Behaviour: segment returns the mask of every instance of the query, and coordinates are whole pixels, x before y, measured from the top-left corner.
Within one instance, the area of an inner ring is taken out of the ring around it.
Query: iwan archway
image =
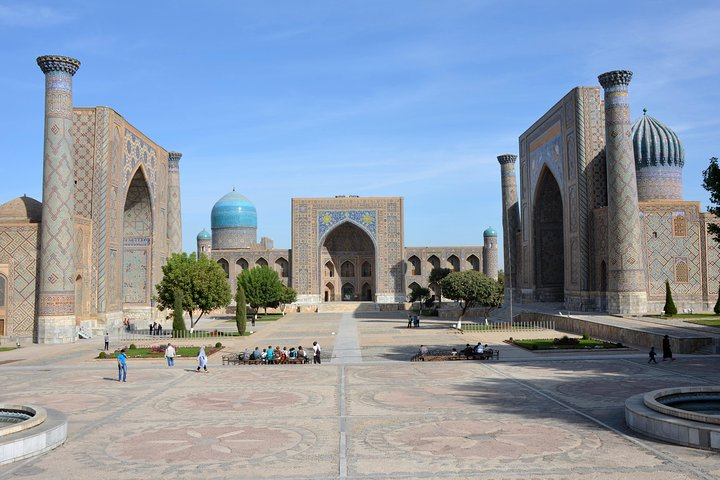
[[[123,251],[122,276],[123,310],[127,316],[130,312],[133,317],[139,320],[151,319],[152,269],[152,249],[153,223],[151,197],[147,182],[142,170],[139,168],[135,173],[129,186],[126,196],[123,218]]]
[[[535,201],[533,215],[535,283],[535,296],[537,300],[564,302],[564,241],[563,218],[563,205],[561,192],[557,180],[546,166],[541,173],[536,189]]]
[[[376,290],[376,249],[372,239],[362,228],[350,222],[343,222],[327,233],[320,247],[319,264],[322,277],[320,283],[324,287],[320,297],[326,302],[333,301],[372,301]],[[333,293],[342,292],[339,296]],[[328,268],[329,264],[335,268]]]

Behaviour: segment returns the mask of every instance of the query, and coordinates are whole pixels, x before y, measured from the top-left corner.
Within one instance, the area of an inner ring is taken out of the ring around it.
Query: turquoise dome
[[[257,227],[257,215],[255,206],[244,196],[238,192],[232,191],[224,196],[216,202],[212,209],[211,216],[211,228],[244,227]]]
[[[643,116],[632,125],[632,138],[636,168],[655,167],[673,167],[682,168],[684,164],[684,150],[676,133],[671,129],[653,117],[646,115],[646,110],[643,110]]]
[[[197,235],[197,240],[208,240],[212,238],[212,235],[204,229]]]
[[[483,233],[483,236],[486,237],[495,237],[497,236],[497,232],[492,227],[488,227]]]

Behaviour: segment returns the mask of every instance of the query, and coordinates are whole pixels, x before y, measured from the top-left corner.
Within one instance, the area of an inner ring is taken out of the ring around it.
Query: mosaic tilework
[[[377,211],[373,210],[321,210],[317,212],[318,218],[318,237],[323,238],[325,234],[341,223],[348,221],[358,226],[368,233],[375,241],[377,237],[376,227],[377,223]]]
[[[147,177],[147,182],[152,196],[159,194],[156,190],[158,178],[158,174],[156,165],[157,161],[157,154],[155,149],[132,131],[126,128],[124,138],[125,144],[123,174],[125,189],[130,182],[132,176],[139,165],[143,164]]]
[[[106,270],[107,250],[108,188],[108,162],[111,146],[109,141],[110,117],[110,109],[99,106],[95,111],[96,126],[95,131],[95,163],[92,204],[93,221],[92,234],[93,253],[92,260],[93,264],[96,268],[92,276],[91,295],[92,310],[96,312],[106,312]],[[111,205],[110,210],[118,208]]]
[[[124,208],[123,231],[123,299],[124,303],[143,304],[149,303],[149,293],[148,288],[151,266],[149,262],[150,258],[152,231],[152,209],[148,187],[142,172],[138,170],[135,174],[128,190]]]
[[[75,109],[72,128],[73,138],[73,151],[75,187],[75,214],[89,219],[92,214],[92,206],[93,184],[95,153],[95,109]]]
[[[664,200],[672,199],[677,200],[682,200],[682,172],[680,168],[672,169],[654,169],[648,167],[637,170],[638,194],[640,201]]]
[[[1,226],[0,231],[0,264],[8,264],[11,268],[8,287],[6,335],[22,335],[29,336],[33,334],[36,294],[37,253],[39,244],[39,234],[37,226]]]
[[[167,225],[167,236],[169,244],[169,253],[178,253],[182,251],[182,228],[179,165],[179,161],[182,155],[180,152],[169,152],[168,165],[168,198]]]
[[[46,72],[46,91],[44,163],[43,168],[43,225],[41,233],[40,267],[38,313],[41,316],[61,315],[73,312],[74,292],[74,278],[75,269],[73,259],[74,210],[74,181],[72,157],[73,148],[72,127],[73,114],[72,105],[72,73],[54,70]]]
[[[501,184],[503,215],[503,231],[504,265],[505,271],[509,273],[510,280],[515,287],[518,283],[517,278],[517,245],[515,241],[515,236],[513,233],[520,229],[520,221],[517,188],[517,181],[515,171],[515,163],[517,159],[517,155],[508,154],[497,157],[501,168]],[[512,262],[510,260],[512,256],[516,260]]]
[[[385,297],[381,300],[404,299],[403,276],[403,239],[402,198],[379,198],[345,197],[342,198],[308,199],[293,199],[292,215],[293,219],[293,253],[292,270],[293,286],[297,289],[300,300],[317,301],[320,295],[319,258],[321,243],[320,231],[326,236],[336,226],[348,221],[357,225],[370,235],[376,246],[377,295]]]
[[[632,73],[625,71],[616,71],[601,75],[599,79],[605,91],[606,161],[608,184],[608,224],[609,245],[608,268],[609,280],[608,291],[613,292],[643,292],[644,297],[646,281],[642,248],[642,233],[640,224],[634,156],[632,144],[627,91]]]
[[[648,262],[647,268],[648,276],[648,296],[656,300],[665,299],[665,281],[670,280],[674,299],[681,301],[690,297],[701,298],[703,285],[702,274],[702,263],[700,243],[701,227],[697,210],[694,204],[664,204],[660,205],[642,204],[643,235]],[[686,281],[678,283],[676,279],[676,260],[682,257],[687,266]],[[682,217],[686,225],[686,235],[680,236],[673,235],[673,224],[678,217]]]

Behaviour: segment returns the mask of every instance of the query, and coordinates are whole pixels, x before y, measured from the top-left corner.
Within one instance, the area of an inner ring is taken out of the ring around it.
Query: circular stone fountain
[[[651,437],[686,446],[720,451],[720,386],[708,387],[682,387],[662,389],[630,397],[625,403],[625,416],[628,427],[635,431]]]
[[[9,463],[43,453],[62,445],[67,437],[67,419],[62,413],[53,410],[49,412],[41,407],[29,405],[18,405],[0,404],[0,465]]]

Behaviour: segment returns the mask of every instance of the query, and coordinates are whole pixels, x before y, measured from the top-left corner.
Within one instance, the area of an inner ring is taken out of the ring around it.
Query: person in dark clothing
[[[653,346],[652,346],[649,352],[649,358],[648,363],[653,363],[657,364],[657,362],[655,358],[657,354],[655,351],[655,347]]]
[[[665,335],[662,342],[663,354],[663,361],[669,359],[672,361],[674,361],[672,354],[669,337],[668,335]]]

